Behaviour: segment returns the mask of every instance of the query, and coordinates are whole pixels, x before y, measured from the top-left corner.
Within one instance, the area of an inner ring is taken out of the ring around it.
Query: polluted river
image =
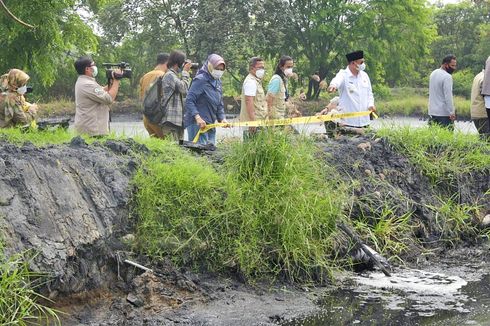
[[[228,264],[225,273],[186,267],[176,267],[170,255],[162,254],[163,259],[155,260],[131,249],[140,227],[136,221],[134,176],[141,172],[141,157],[150,156],[150,149],[129,138],[135,136],[147,137],[140,119],[130,116],[115,116],[110,127],[116,135],[130,137],[122,140],[103,140],[89,143],[80,137],[74,137],[66,143],[38,147],[31,143],[15,144],[0,136],[0,221],[6,236],[6,253],[36,248],[37,255],[31,262],[31,268],[49,275],[49,280],[39,290],[50,300],[48,305],[58,310],[61,324],[78,326],[113,325],[359,325],[490,325],[490,246],[488,240],[490,217],[490,165],[475,172],[466,172],[435,184],[385,138],[371,135],[342,135],[334,139],[317,137],[315,147],[327,165],[337,168],[342,182],[349,183],[350,206],[342,208],[352,216],[367,216],[363,223],[385,217],[392,222],[403,216],[412,235],[401,252],[394,254],[382,253],[389,262],[389,277],[369,263],[358,269],[333,268],[331,276],[318,282],[290,282],[280,275],[271,282],[260,280],[248,282],[236,265]],[[219,166],[224,163],[220,145],[242,136],[240,128],[218,129],[218,149],[213,152],[191,152]],[[471,232],[463,230],[456,232],[457,224],[446,225],[441,222],[441,198],[448,193],[446,214],[459,209],[472,213],[471,222],[464,222]],[[403,126],[422,127],[427,122],[408,118],[404,119],[380,119],[374,123],[374,129],[388,125],[395,129]],[[294,127],[301,133],[320,135],[325,131],[321,124]],[[476,133],[471,123],[459,122],[455,129],[469,135]],[[399,232],[383,240],[396,242],[407,235]],[[374,249],[379,247],[367,233],[362,238]],[[339,248],[337,256],[352,254]],[[366,214],[372,210],[374,218]]]

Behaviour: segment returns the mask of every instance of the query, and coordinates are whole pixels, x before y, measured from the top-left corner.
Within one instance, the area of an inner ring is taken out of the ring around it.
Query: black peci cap
[[[363,56],[363,51],[357,51],[353,52],[346,54],[347,61],[350,62],[360,59],[361,59],[365,56]]]

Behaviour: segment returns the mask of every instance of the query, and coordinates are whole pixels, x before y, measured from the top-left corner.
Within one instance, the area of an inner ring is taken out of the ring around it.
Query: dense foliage
[[[228,73],[225,79],[225,92],[238,91],[247,68],[246,60],[253,55],[267,57],[269,72],[281,54],[289,54],[295,58],[300,79],[299,87],[307,87],[310,74],[318,71],[321,77],[330,80],[337,71],[345,65],[343,53],[360,48],[366,51],[368,70],[376,89],[382,91],[384,86],[425,86],[430,71],[439,66],[441,58],[451,52],[458,56],[460,69],[465,69],[464,78],[459,78],[458,94],[468,96],[469,78],[479,71],[490,50],[490,5],[488,1],[476,0],[441,6],[430,6],[425,0],[397,1],[371,0],[367,1],[339,0],[266,0],[262,1],[226,0],[167,0],[163,1],[139,0],[111,0],[9,1],[5,3],[14,15],[36,27],[32,30],[16,22],[4,12],[0,12],[0,34],[7,37],[0,37],[0,72],[15,67],[25,69],[33,78],[33,82],[38,88],[37,97],[71,97],[76,76],[72,63],[81,54],[92,53],[97,63],[108,61],[126,61],[132,64],[135,78],[122,84],[122,95],[135,96],[140,75],[153,68],[156,53],[178,48],[183,49],[195,61],[202,62],[210,52],[221,53],[228,63]]]
[[[170,257],[178,264],[218,271],[235,271],[249,280],[266,277],[279,277],[297,281],[326,280],[334,263],[335,222],[342,218],[343,205],[346,199],[346,189],[339,180],[337,171],[324,165],[314,155],[316,151],[311,141],[280,132],[263,132],[252,140],[233,144],[224,159],[224,163],[217,171],[206,160],[193,157],[168,145],[155,157],[144,162],[134,180],[137,190],[135,200],[135,212],[138,218],[138,249],[154,258]]]

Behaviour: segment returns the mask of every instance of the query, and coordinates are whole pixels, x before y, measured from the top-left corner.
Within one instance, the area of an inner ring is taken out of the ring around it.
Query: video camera
[[[185,62],[186,63],[184,64],[191,63],[191,69],[193,70],[197,70],[199,67],[200,66],[199,63],[195,63],[190,60],[191,59],[186,59]]]
[[[101,64],[106,68],[106,76],[108,80],[112,80],[113,78],[119,80],[123,78],[131,78],[132,76],[132,71],[130,67],[130,64],[125,62],[122,62],[118,63],[105,63]],[[118,68],[122,70],[122,73],[119,73],[115,72],[115,68]],[[114,73],[114,77],[113,76],[113,71]]]

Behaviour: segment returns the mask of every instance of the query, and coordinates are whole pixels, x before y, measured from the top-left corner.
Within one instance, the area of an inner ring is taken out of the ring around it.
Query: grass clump
[[[69,129],[60,128],[56,128],[44,130],[28,129],[25,130],[21,128],[0,128],[0,141],[4,140],[14,144],[21,145],[27,142],[29,142],[37,146],[41,146],[61,144],[70,142],[72,138],[78,136],[75,132]],[[88,144],[96,142],[103,142],[107,140],[119,140],[128,139],[124,135],[118,136],[114,133],[110,133],[108,136],[94,138],[86,135],[81,135]]]
[[[400,128],[384,128],[377,131],[379,136],[388,138],[389,142],[398,150],[409,158],[412,163],[420,168],[423,173],[428,177],[433,184],[437,184],[441,182],[447,182],[451,183],[459,175],[476,172],[490,171],[490,143],[480,140],[478,135],[463,134],[458,132],[453,132],[444,128],[434,127],[417,128],[416,130],[409,127],[402,127]]]
[[[275,278],[280,277],[295,281],[306,281],[323,279],[328,275],[333,265],[331,258],[335,220],[341,216],[345,192],[335,172],[322,164],[315,156],[316,149],[310,141],[277,131],[262,131],[246,142],[232,144],[222,166],[217,170],[204,160],[182,151],[171,158],[163,152],[144,162],[134,180],[137,187],[135,211],[139,217],[137,238],[139,249],[153,257],[171,257],[178,264],[201,266],[214,271],[232,270],[239,273],[249,280],[265,277]]]
[[[316,149],[310,141],[302,137],[293,139],[290,134],[274,131],[259,132],[252,140],[235,145],[225,162],[228,184],[230,188],[227,199],[227,206],[236,208],[239,212],[231,216],[239,232],[234,240],[236,247],[234,259],[239,263],[242,272],[248,276],[253,276],[283,272],[287,278],[294,280],[312,279],[329,270],[332,264],[329,255],[332,251],[335,222],[342,214],[342,207],[346,197],[346,189],[340,182],[336,170],[323,165],[315,155]]]
[[[43,300],[48,300],[35,291],[37,282],[43,275],[29,271],[28,257],[27,253],[14,255],[8,258],[4,255],[2,246],[0,243],[0,325],[38,325],[43,324],[50,325],[54,324],[59,325],[61,324],[55,310],[45,306],[38,301]]]

